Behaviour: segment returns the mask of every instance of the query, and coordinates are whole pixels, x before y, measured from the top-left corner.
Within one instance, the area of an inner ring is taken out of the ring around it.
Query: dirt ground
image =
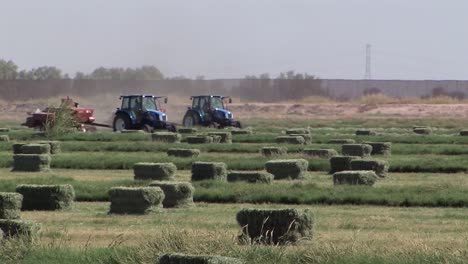
[[[399,117],[406,118],[429,117],[445,117],[468,118],[468,104],[375,104],[337,103],[324,103],[320,104],[304,103],[234,103],[229,105],[229,109],[234,113],[235,118],[241,119],[252,118],[285,118],[302,119],[359,118],[378,118]],[[9,121],[21,123],[27,117],[27,113],[38,109],[42,109],[51,104],[56,105],[60,100],[56,98],[51,98],[47,100],[24,102],[0,102],[0,120],[5,121]],[[82,106],[95,108],[95,113],[96,121],[102,123],[110,123],[112,119],[113,113],[120,103],[118,97],[108,97],[110,98],[91,99],[77,98]],[[171,99],[167,105],[163,105],[168,115],[170,121],[180,124],[187,107],[191,103],[190,100],[176,99]]]

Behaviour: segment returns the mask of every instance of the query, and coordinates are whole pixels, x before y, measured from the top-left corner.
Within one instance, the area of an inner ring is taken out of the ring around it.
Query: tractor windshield
[[[142,103],[143,109],[147,111],[148,110],[156,110],[158,109],[156,101],[156,99],[152,97],[143,97],[143,101]]]
[[[216,108],[220,109],[224,109],[224,106],[223,101],[221,97],[211,97],[211,106],[214,110]]]

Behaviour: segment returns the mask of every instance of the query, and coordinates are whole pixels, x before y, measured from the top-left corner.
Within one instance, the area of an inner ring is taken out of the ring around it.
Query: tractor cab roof
[[[148,94],[133,94],[129,95],[121,95],[120,98],[133,97],[146,97],[161,98],[167,98],[167,96],[156,96]]]
[[[213,95],[198,95],[196,96],[191,96],[191,100],[193,98],[208,97],[224,98],[229,98],[229,96]]]

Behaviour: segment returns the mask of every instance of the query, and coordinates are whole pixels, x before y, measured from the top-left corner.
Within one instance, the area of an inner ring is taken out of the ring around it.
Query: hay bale
[[[143,130],[121,130],[120,133],[125,134],[134,134],[141,133],[145,133],[145,131]]]
[[[8,135],[0,135],[0,142],[9,142],[10,140]]]
[[[308,161],[304,159],[290,159],[288,160],[271,160],[265,163],[265,167],[266,171],[274,175],[274,179],[299,179],[304,178],[306,172],[308,168]]]
[[[50,154],[50,145],[48,144],[25,144],[21,146],[20,149],[21,154]]]
[[[182,127],[184,128],[178,128],[177,131],[178,133],[185,134],[190,134],[197,133],[197,129],[195,128],[188,128]]]
[[[175,164],[171,163],[151,163],[143,162],[134,164],[133,168],[134,172],[134,179],[137,180],[174,180],[175,173],[177,172],[177,168]]]
[[[28,171],[33,172],[46,171],[50,170],[50,165],[51,159],[50,155],[46,154],[38,155],[40,154],[17,154],[13,155],[13,167],[12,171]]]
[[[368,130],[356,130],[356,135],[359,135],[357,136],[361,135],[374,136],[378,134],[374,131]]]
[[[304,138],[304,140],[305,144],[309,144],[312,143],[312,138],[311,134],[292,134],[289,136],[299,136]]]
[[[266,209],[244,208],[237,212],[236,219],[239,225],[242,229],[242,234],[238,237],[242,242],[276,244],[285,244],[298,242],[299,240],[312,239],[313,233],[313,216],[309,210],[287,209]]]
[[[331,174],[337,172],[350,170],[351,168],[350,163],[352,160],[361,159],[361,157],[355,156],[337,156],[330,158],[330,172]]]
[[[249,135],[253,134],[253,131],[251,130],[243,129],[245,130],[238,129],[234,129],[236,130],[231,130],[231,134],[234,135]]]
[[[59,154],[61,151],[61,142],[59,141],[41,141],[37,143],[44,144],[49,144],[50,146],[50,154]]]
[[[148,186],[154,187],[158,187],[162,189],[164,193],[165,197],[162,203],[164,208],[178,208],[189,207],[194,205],[193,200],[193,194],[195,190],[191,183],[187,182],[153,182]]]
[[[290,128],[292,129],[288,129],[284,132],[288,135],[301,134],[310,134],[310,132],[309,128]]]
[[[263,147],[260,149],[260,153],[264,156],[271,156],[282,155],[287,154],[287,149],[283,147]]]
[[[214,137],[206,135],[199,135],[195,136],[190,136],[186,138],[187,142],[187,143],[192,144],[205,144],[214,143]],[[219,138],[220,140],[220,137]]]
[[[366,171],[371,170],[375,172],[377,176],[382,177],[386,177],[388,172],[389,167],[389,163],[387,161],[383,160],[367,160],[364,159],[360,160],[353,160],[350,162],[350,166],[351,170],[358,170],[356,171],[364,170]]]
[[[415,127],[414,129],[413,127],[413,132],[417,134],[421,134],[426,135],[433,133],[432,132],[431,128],[427,127]]]
[[[213,143],[221,143],[221,136],[217,135],[211,135],[209,136],[213,138]]]
[[[219,136],[220,138],[220,142],[218,143],[226,143],[231,144],[232,142],[232,136],[231,132],[209,132],[208,135],[211,136]]]
[[[372,146],[372,150],[371,155],[383,155],[390,156],[391,154],[391,149],[392,143],[390,142],[363,142],[363,144],[367,144]]]
[[[152,141],[167,143],[180,143],[180,142],[182,138],[181,134],[177,133],[169,132],[156,132],[151,135],[152,137]]]
[[[26,143],[16,143],[12,145],[13,154],[22,154],[21,149],[22,146],[28,144]]]
[[[191,176],[192,181],[207,180],[211,180],[226,181],[227,173],[227,167],[225,163],[221,162],[204,162],[198,161],[193,163],[191,168],[192,178]]]
[[[17,219],[21,218],[20,213],[21,215],[21,210],[23,197],[21,194],[13,192],[0,192],[0,219]]]
[[[169,156],[182,157],[192,157],[190,158],[198,157],[200,154],[200,150],[198,149],[186,149],[176,148],[172,148],[167,151],[167,155]]]
[[[301,136],[278,136],[280,137],[276,137],[276,143],[281,144],[305,144],[305,139]]]
[[[463,130],[461,131],[460,132],[460,136],[468,136],[468,130]]]
[[[230,182],[241,181],[245,181],[251,183],[264,183],[268,184],[271,183],[274,178],[275,177],[271,174],[266,172],[260,171],[262,172],[254,171],[232,171],[234,172],[229,172],[227,176],[227,181]]]
[[[10,128],[0,128],[0,132],[10,132]]]
[[[60,210],[70,208],[73,204],[75,194],[73,186],[69,184],[65,184],[63,185],[20,185],[16,187],[16,191],[24,196],[23,197],[22,210]]]
[[[157,187],[114,187],[109,190],[109,198],[111,203],[109,213],[118,214],[144,214],[152,212],[159,211],[162,206],[162,202],[164,199],[164,193],[161,188]]]
[[[178,254],[176,254],[165,254],[159,257],[158,262],[160,264],[242,264],[243,262],[237,258],[233,258],[220,256],[207,256]]]
[[[0,219],[0,228],[3,232],[5,237],[24,236],[28,237],[29,239],[33,239],[38,233],[41,227],[40,224],[26,221],[19,220],[5,219]]]
[[[345,171],[337,172],[333,174],[333,179],[334,185],[341,185],[345,184],[350,185],[367,185],[372,186],[377,181],[378,177],[375,173],[374,171],[368,171],[363,170],[359,171]]]
[[[370,157],[372,150],[372,146],[367,144],[346,144],[342,145],[342,155],[347,156],[355,156],[366,157]]]
[[[327,144],[354,144],[355,142],[355,140],[353,139],[329,139],[331,140],[327,141]]]
[[[330,158],[338,155],[338,152],[334,149],[304,149],[303,152],[303,154],[310,156],[318,157],[321,158],[325,158],[329,159]]]

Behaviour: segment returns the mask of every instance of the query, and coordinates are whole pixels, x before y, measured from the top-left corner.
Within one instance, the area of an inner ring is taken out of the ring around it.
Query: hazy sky
[[[73,76],[76,71],[90,72],[97,67],[134,67],[144,65],[155,65],[166,75],[185,75],[191,77],[201,74],[209,78],[240,78],[247,74],[271,73],[275,77],[280,71],[294,70],[317,75],[322,78],[363,78],[365,69],[365,43],[372,43],[372,78],[377,79],[468,79],[468,0],[231,0],[82,0],[78,1],[62,0],[23,1],[19,0],[0,0],[0,23],[2,30],[0,41],[0,58],[11,59],[24,69],[47,65],[57,66]]]

